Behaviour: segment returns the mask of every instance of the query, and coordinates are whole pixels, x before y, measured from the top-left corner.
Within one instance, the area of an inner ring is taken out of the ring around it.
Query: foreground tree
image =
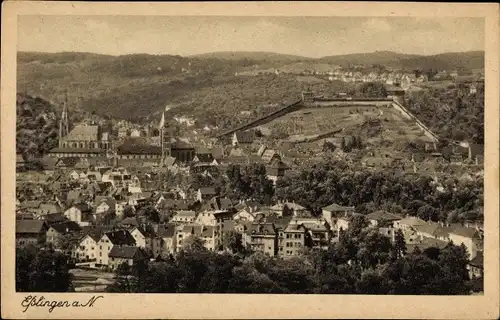
[[[16,248],[16,291],[27,292],[66,292],[70,290],[71,284],[71,274],[69,273],[68,260],[67,256],[52,250],[41,250],[33,246],[23,248]]]

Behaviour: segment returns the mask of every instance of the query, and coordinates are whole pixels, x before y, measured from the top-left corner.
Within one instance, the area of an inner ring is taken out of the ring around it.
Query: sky
[[[331,55],[380,51],[394,51],[402,53],[430,55],[439,53],[484,50],[484,18],[427,18],[405,17],[391,18],[383,17],[267,17],[191,16],[69,16],[41,15],[39,16],[19,16],[18,25],[18,51],[58,52],[68,51],[81,52],[89,52],[116,55],[137,53],[158,54],[171,54],[185,56],[202,53],[224,51],[264,51],[299,55],[313,58]]]

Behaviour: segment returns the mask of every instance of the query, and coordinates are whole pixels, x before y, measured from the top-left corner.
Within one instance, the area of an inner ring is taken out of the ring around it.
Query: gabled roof
[[[399,224],[407,225],[411,226],[415,226],[422,225],[426,223],[425,221],[419,218],[410,216],[402,219],[399,222]]]
[[[202,187],[204,188],[200,188],[199,191],[202,195],[215,195],[217,194],[215,188],[209,187]]]
[[[170,224],[160,225],[158,226],[158,230],[157,232],[159,236],[159,237],[166,238],[171,238],[173,237],[175,233],[175,229],[176,225],[174,224],[168,223]]]
[[[47,226],[45,222],[40,220],[16,220],[16,234],[30,233],[31,234],[35,233],[36,234],[45,232],[47,228]]]
[[[236,138],[238,143],[251,143],[254,141],[255,137],[255,135],[253,131],[238,131],[234,133],[234,135]]]
[[[76,222],[72,221],[67,221],[65,222],[53,224],[49,227],[52,228],[59,233],[63,234],[73,232],[77,232],[81,230],[81,227]]]
[[[71,141],[98,141],[99,139],[99,126],[95,125],[85,125],[81,124],[75,126],[64,139],[64,140]]]
[[[375,220],[380,221],[380,220],[393,221],[402,219],[402,217],[398,216],[382,210],[380,210],[371,213],[367,215],[366,216],[367,219]]]
[[[116,231],[106,232],[105,234],[109,239],[113,245],[132,245],[130,246],[136,245],[135,240],[128,230],[117,230]]]
[[[131,259],[138,260],[143,259],[147,256],[146,255],[142,250],[141,248],[135,246],[131,246],[125,245],[120,246],[114,245],[109,253],[109,257],[116,258]]]
[[[440,226],[438,223],[430,222],[426,222],[428,223],[417,225],[415,225],[415,228],[418,232],[422,232],[427,233],[433,235],[435,235],[438,230],[439,230]]]
[[[479,237],[479,233],[477,229],[468,227],[461,226],[457,226],[449,233],[451,234],[458,235],[464,237],[471,238],[471,239]]]
[[[247,230],[247,234],[256,235],[275,235],[276,233],[274,226],[272,223],[254,223],[249,226]]]
[[[176,140],[176,141],[170,144],[170,148],[173,149],[194,149],[193,145],[185,141],[180,140]]]
[[[83,213],[84,212],[91,212],[92,210],[92,208],[86,203],[79,203],[72,206],[76,208],[79,210]]]
[[[164,165],[169,166],[171,166],[175,164],[176,160],[176,158],[174,157],[169,156],[164,159]]]
[[[475,254],[477,255],[469,262],[469,265],[482,269],[484,265],[484,258],[483,251],[479,251]]]
[[[128,217],[124,219],[123,219],[120,224],[123,225],[127,225],[138,226],[139,224],[136,218],[134,217]]]
[[[175,217],[192,218],[194,218],[196,217],[196,213],[195,211],[185,210],[180,210],[176,213]]]
[[[333,212],[339,212],[350,211],[354,211],[355,207],[341,206],[335,203],[332,204],[326,207],[322,208],[323,210]]]

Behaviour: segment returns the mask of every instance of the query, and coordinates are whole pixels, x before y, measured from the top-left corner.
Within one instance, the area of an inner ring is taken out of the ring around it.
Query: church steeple
[[[62,139],[69,134],[69,124],[67,106],[68,98],[67,93],[65,93],[65,97],[63,103],[63,110],[61,115],[61,119],[59,121],[59,147],[62,147]]]

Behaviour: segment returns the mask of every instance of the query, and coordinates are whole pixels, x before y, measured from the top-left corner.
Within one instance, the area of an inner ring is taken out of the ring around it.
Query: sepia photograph
[[[15,239],[11,268],[15,291],[23,298],[14,304],[23,312],[34,309],[54,314],[68,307],[106,307],[108,296],[121,297],[125,294],[253,294],[266,301],[264,294],[314,296],[484,296],[487,250],[496,256],[498,247],[487,246],[488,227],[498,234],[497,220],[489,220],[485,207],[486,107],[486,16],[331,15],[320,16],[267,14],[261,15],[229,14],[143,14],[81,13],[75,10],[70,14],[20,14],[16,16],[15,81],[9,94],[16,99],[1,109],[11,108],[14,144],[10,158],[15,161],[11,212],[1,212],[16,219],[9,231]],[[71,301],[55,293],[75,293]],[[498,202],[488,209],[498,217]],[[6,163],[2,153],[2,183]],[[497,260],[488,271],[498,272]],[[498,158],[489,163],[498,168]]]

